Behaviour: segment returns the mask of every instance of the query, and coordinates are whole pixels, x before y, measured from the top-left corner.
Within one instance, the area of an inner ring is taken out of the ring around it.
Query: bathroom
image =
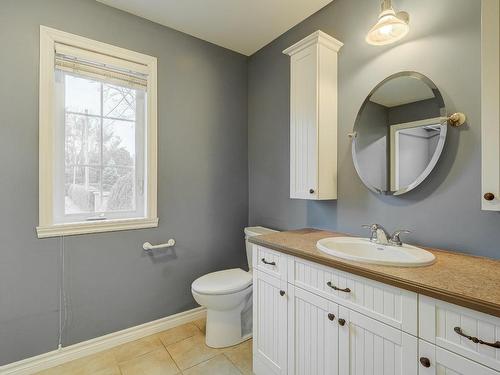
[[[9,374],[365,374],[498,374],[500,370],[500,224],[499,133],[498,0],[392,0],[392,7],[406,27],[403,34],[383,46],[366,40],[387,1],[371,0],[214,1],[210,6],[201,1],[61,0],[2,0],[0,6],[1,81],[0,170],[0,219],[0,374]],[[439,122],[424,124],[440,131],[439,143],[422,176],[403,194],[394,194],[389,155],[363,164],[355,147],[363,135],[361,117],[368,99],[393,78],[423,83],[439,102]],[[326,105],[316,106],[309,95],[300,97],[327,117],[327,135],[317,140],[327,144],[319,170],[328,174],[328,194],[322,197],[320,186],[310,186],[296,195],[292,188],[294,105],[293,59],[305,39],[330,57],[331,63],[319,65],[327,78],[307,81],[306,88],[329,88]],[[386,250],[401,251],[408,243],[435,257],[419,267],[372,264],[317,250],[316,241],[337,236],[371,238]],[[227,325],[227,315],[212,320],[193,289],[193,282],[215,271],[244,270],[218,284],[228,288],[236,277],[244,283],[244,320]],[[378,369],[355,350],[356,327],[369,327],[386,327],[377,334],[393,338],[387,345],[400,355],[392,368]],[[100,98],[106,94],[102,82],[110,89],[126,87],[146,121],[131,121],[125,113],[104,118]],[[322,318],[315,327],[337,355],[326,356],[316,337],[292,325],[299,315],[293,308],[307,299]],[[73,117],[75,134],[90,128],[94,150],[75,136],[73,149],[65,149],[56,114],[65,111],[61,96],[73,101],[67,119]],[[390,315],[359,305],[356,286],[364,283],[385,293],[386,299],[394,301]],[[124,216],[122,211],[103,213],[118,192],[116,181],[133,184],[135,216]],[[259,279],[276,291],[273,310],[257,300]],[[438,337],[446,315],[461,319],[461,332],[478,342],[457,334],[452,323],[449,337]],[[269,314],[275,335],[259,343],[259,329],[264,327],[256,307]],[[385,168],[385,188],[375,187],[365,177],[378,168]],[[219,345],[236,323],[245,326],[245,335]],[[293,278],[294,270],[312,268],[318,277]],[[102,151],[111,137],[112,161],[105,167]],[[301,356],[302,342],[318,354],[313,361]],[[84,205],[86,212],[72,212],[73,222],[68,222],[63,210],[77,210]],[[114,138],[104,131],[100,121],[110,120]],[[403,246],[388,243],[398,229]],[[424,315],[430,317],[438,322],[428,330]],[[248,274],[247,244],[254,266]],[[312,288],[310,280],[321,280],[323,289]],[[279,231],[261,235],[257,226]],[[127,181],[132,164],[137,180]],[[121,68],[102,74],[107,64]],[[81,76],[92,84],[83,92]],[[115,166],[119,156],[125,156],[125,166]],[[60,81],[73,82],[73,92]],[[131,135],[135,142],[119,142]]]

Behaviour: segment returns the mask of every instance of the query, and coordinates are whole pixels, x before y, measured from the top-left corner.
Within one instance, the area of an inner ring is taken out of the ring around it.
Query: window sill
[[[57,224],[46,226],[38,226],[36,229],[38,238],[43,238],[65,236],[98,233],[115,231],[139,229],[151,228],[158,227],[158,218],[139,218],[135,219],[121,219],[93,222],[83,222],[63,224]]]

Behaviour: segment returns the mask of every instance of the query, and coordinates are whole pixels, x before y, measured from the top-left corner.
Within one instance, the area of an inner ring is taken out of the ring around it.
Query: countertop
[[[326,237],[349,236],[341,233],[312,229],[301,229],[299,230],[280,232],[252,237],[248,240],[252,243],[351,273],[428,296],[495,316],[500,318],[500,261],[492,259],[424,247],[436,256],[436,262],[429,266],[409,268],[375,265],[345,260],[324,254],[316,248],[316,241]]]

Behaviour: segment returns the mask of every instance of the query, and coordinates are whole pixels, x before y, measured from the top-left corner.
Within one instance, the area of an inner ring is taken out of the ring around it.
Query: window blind
[[[64,71],[110,83],[131,88],[145,90],[147,87],[148,76],[146,67],[140,64],[125,60],[89,51],[62,44],[55,43],[55,68]]]

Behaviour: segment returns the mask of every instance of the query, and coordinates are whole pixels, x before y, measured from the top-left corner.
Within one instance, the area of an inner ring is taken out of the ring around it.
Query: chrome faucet
[[[370,241],[381,245],[402,246],[402,242],[400,238],[400,233],[411,233],[407,230],[397,230],[391,235],[379,224],[372,224],[370,225],[362,225],[362,227],[370,229]]]

